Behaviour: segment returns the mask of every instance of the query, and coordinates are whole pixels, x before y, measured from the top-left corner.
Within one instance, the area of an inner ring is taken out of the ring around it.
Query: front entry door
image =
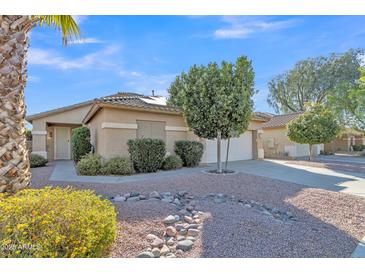
[[[70,159],[70,128],[68,127],[55,127],[55,134],[54,156],[55,160],[64,159]]]

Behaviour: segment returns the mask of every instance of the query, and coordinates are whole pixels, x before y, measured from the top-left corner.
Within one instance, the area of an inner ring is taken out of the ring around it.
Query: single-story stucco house
[[[216,144],[214,140],[206,140],[198,138],[187,126],[181,112],[178,108],[166,105],[164,98],[160,96],[147,96],[134,93],[120,93],[69,106],[27,116],[26,120],[32,124],[32,153],[41,155],[50,160],[71,159],[70,143],[71,129],[85,125],[90,128],[92,144],[96,153],[107,159],[116,156],[128,156],[127,140],[144,137],[157,138],[164,140],[169,153],[174,153],[174,142],[178,140],[197,140],[202,142],[205,148],[202,163],[211,163],[216,161]],[[262,113],[255,113],[252,118],[247,131],[239,137],[231,139],[229,160],[241,160],[262,158],[264,153],[260,138],[261,126],[271,118],[267,115]],[[226,147],[224,141],[222,152],[224,156]]]
[[[293,142],[287,137],[287,124],[294,119],[298,117],[302,113],[298,112],[294,113],[279,115],[273,115],[270,120],[262,124],[261,128],[262,130],[262,144],[265,158],[295,158],[300,157],[309,156],[309,145],[305,144],[301,144]],[[313,146],[313,154],[318,155],[323,148],[323,144]]]

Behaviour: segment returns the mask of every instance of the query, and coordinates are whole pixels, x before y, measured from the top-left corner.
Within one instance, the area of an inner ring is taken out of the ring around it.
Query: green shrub
[[[101,172],[106,175],[130,175],[134,173],[133,165],[132,164],[129,159],[128,159],[121,157],[115,157],[106,162],[106,164],[102,167]]]
[[[204,151],[204,149],[203,145],[199,142],[195,141],[182,140],[180,141],[176,141],[175,144],[175,153],[182,159],[183,163],[183,165],[189,167],[193,167],[199,165],[200,162]]]
[[[320,150],[320,155],[333,155],[334,153],[330,151],[326,151]]]
[[[26,129],[25,134],[27,142],[28,141],[32,141],[32,131],[28,129]]]
[[[43,188],[22,190],[11,196],[0,195],[0,257],[16,257],[20,258],[31,257],[43,258],[68,257],[100,257],[107,256],[111,246],[116,236],[116,213],[114,208],[108,200],[102,200],[90,190],[75,191],[70,188],[63,189],[59,188]]]
[[[353,151],[361,151],[365,149],[365,145],[352,145]]]
[[[177,169],[182,167],[183,163],[180,157],[176,155],[170,155],[165,158],[162,168],[164,170],[168,170]]]
[[[155,172],[162,167],[163,161],[166,153],[166,149],[165,144],[162,140],[158,139],[145,138],[143,139],[138,139],[128,140],[128,150],[135,169],[139,172]]]
[[[48,161],[47,159],[42,156],[35,154],[30,154],[29,156],[30,166],[31,168],[42,167],[46,165]]]
[[[92,154],[88,154],[83,156],[79,162],[77,162],[76,167],[77,171],[79,175],[88,175],[93,176],[97,175],[101,173],[102,164],[101,161],[101,157],[98,155]]]
[[[90,132],[89,128],[85,127],[80,127],[72,130],[71,142],[71,146],[72,156],[74,161],[77,162],[85,155],[89,153],[90,153],[92,146],[90,142]]]

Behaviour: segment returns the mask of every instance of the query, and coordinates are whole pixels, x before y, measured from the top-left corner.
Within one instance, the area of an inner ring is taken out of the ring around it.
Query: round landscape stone
[[[153,248],[158,247],[162,247],[164,245],[164,241],[162,239],[158,238],[154,239],[151,245]]]
[[[151,251],[155,258],[156,258],[160,257],[161,253],[160,254],[160,249],[158,248],[153,248],[152,251]]]
[[[171,226],[169,226],[165,229],[167,230],[165,231],[167,236],[174,237],[177,233],[177,229],[176,231],[175,227]]]
[[[154,198],[159,199],[161,198],[160,194],[156,191],[154,191],[150,193],[149,196],[150,198]]]
[[[166,217],[163,221],[164,224],[172,224],[176,222],[176,220],[174,216],[172,215],[170,215]]]
[[[182,240],[184,241],[179,241],[176,248],[179,249],[183,250],[184,251],[188,251],[192,248],[193,244],[193,241],[189,240]]]
[[[154,254],[153,253],[148,251],[146,251],[139,253],[137,256],[137,258],[154,258]]]
[[[193,236],[194,237],[199,235],[199,230],[197,229],[190,228],[192,229],[188,229],[188,231],[187,235],[189,236]]]

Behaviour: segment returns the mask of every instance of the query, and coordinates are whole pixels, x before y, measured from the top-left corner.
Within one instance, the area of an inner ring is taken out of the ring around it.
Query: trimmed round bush
[[[0,195],[0,257],[16,257],[20,258],[31,257],[35,258],[78,257],[102,257],[107,256],[116,236],[116,213],[114,208],[108,200],[102,200],[90,190],[75,191],[70,188],[63,189],[59,188],[43,188],[22,190],[11,196]]]
[[[71,146],[72,156],[74,161],[77,162],[85,155],[89,153],[90,153],[92,146],[90,142],[90,132],[89,128],[85,127],[80,127],[72,130],[71,142]]]
[[[83,156],[80,161],[78,161],[76,165],[76,169],[79,175],[86,175],[93,176],[97,175],[101,173],[102,164],[101,161],[101,157],[98,155],[92,154],[88,154],[84,156]]]
[[[182,167],[183,163],[180,157],[176,155],[170,155],[165,158],[162,168],[164,170],[168,170],[177,169]]]
[[[46,165],[48,161],[47,159],[40,155],[34,154],[30,154],[29,156],[30,166],[31,168],[42,167]]]
[[[102,166],[101,172],[106,175],[130,175],[134,173],[134,169],[132,164],[129,159],[128,159],[121,157],[116,157],[107,161],[103,167]]]
[[[134,139],[128,140],[128,150],[135,169],[139,172],[155,172],[161,168],[163,163],[166,152],[166,147],[164,142],[159,139],[144,138],[142,139]]]
[[[183,165],[187,167],[191,167],[198,166],[201,160],[204,150],[203,144],[200,144],[202,143],[195,141],[181,140],[175,142],[175,153],[182,159],[183,163]]]

